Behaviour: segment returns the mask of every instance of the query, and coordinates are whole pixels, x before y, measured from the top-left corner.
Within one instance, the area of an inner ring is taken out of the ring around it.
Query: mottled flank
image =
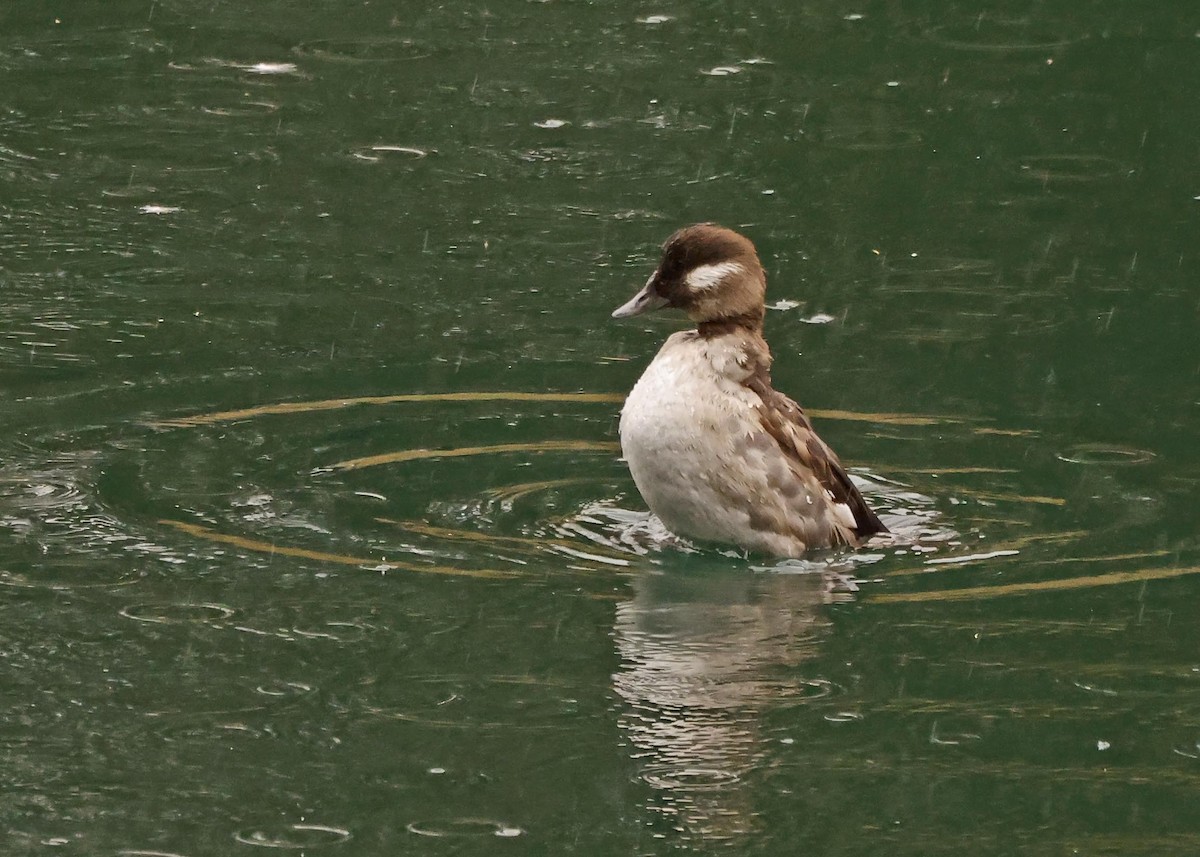
[[[697,330],[671,335],[631,392],[622,411],[620,427],[622,450],[638,489],[654,513],[675,533],[705,541],[735,544],[746,549],[781,556],[798,557],[810,549],[855,545],[885,529],[797,403],[771,388],[771,354],[761,334],[766,278],[752,243],[739,234],[708,223],[681,229],[666,242],[661,263],[638,295],[621,309],[626,316],[664,305],[683,309],[697,324]]]

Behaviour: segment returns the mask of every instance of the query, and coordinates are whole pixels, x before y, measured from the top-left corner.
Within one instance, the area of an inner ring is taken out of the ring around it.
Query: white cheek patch
[[[689,272],[685,280],[685,285],[691,290],[700,292],[709,290],[717,286],[726,278],[733,275],[744,273],[744,267],[738,262],[727,261],[719,263],[698,266]]]

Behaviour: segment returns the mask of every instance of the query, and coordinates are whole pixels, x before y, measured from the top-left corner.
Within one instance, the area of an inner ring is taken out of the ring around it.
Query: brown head
[[[686,227],[675,232],[664,245],[661,261],[642,289],[630,300],[612,313],[614,318],[625,318],[665,306],[681,309],[695,322],[729,322],[755,328],[760,328],[764,313],[765,275],[751,240],[731,230],[708,222]]]

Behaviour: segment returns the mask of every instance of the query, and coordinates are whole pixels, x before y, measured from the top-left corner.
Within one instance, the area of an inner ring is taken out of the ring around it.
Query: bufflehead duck
[[[771,355],[763,335],[765,274],[752,241],[731,230],[705,222],[678,230],[666,241],[658,267],[638,293],[611,314],[622,319],[662,307],[681,308],[698,326],[670,336],[633,388],[622,407],[619,430],[622,452],[638,489],[654,514],[674,533],[704,541],[733,544],[747,550],[785,557],[797,557],[809,550],[854,545],[887,530],[856,488],[832,450],[820,439],[799,404],[770,386]]]

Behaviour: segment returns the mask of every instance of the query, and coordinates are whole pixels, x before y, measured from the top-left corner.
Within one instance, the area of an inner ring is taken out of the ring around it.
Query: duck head
[[[663,307],[681,308],[694,322],[733,321],[759,327],[764,314],[765,274],[751,240],[734,231],[711,223],[701,223],[678,230],[664,243],[662,257],[657,268],[640,291],[611,314],[615,318],[626,318]]]

